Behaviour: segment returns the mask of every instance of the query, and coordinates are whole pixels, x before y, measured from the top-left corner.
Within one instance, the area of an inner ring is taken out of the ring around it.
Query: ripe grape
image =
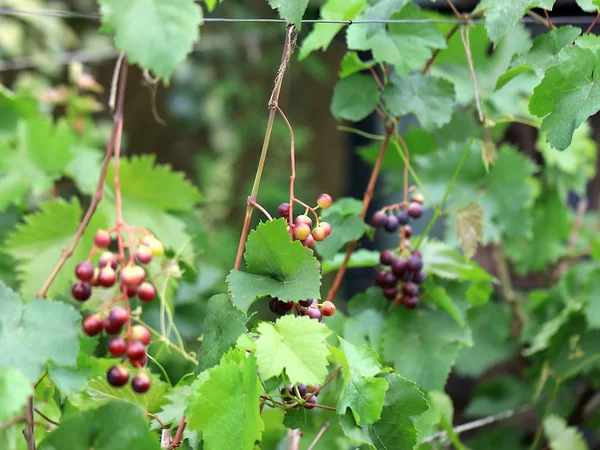
[[[82,324],[83,329],[85,333],[89,336],[94,336],[98,334],[103,330],[103,326],[102,321],[97,315],[91,315],[84,318]]]
[[[294,226],[293,234],[296,239],[301,240],[305,240],[309,236],[311,232],[310,228],[307,224],[301,223],[297,223],[295,227]]]
[[[302,245],[308,248],[313,248],[314,244],[315,241],[313,237],[309,234],[307,238],[305,240],[301,240]]]
[[[403,290],[405,295],[408,296],[414,296],[418,295],[419,291],[419,287],[415,284],[411,282],[404,284]]]
[[[105,230],[98,230],[95,235],[94,238],[94,243],[97,247],[104,248],[108,248],[110,245],[111,241],[111,237],[109,232]]]
[[[312,235],[315,241],[322,241],[327,237],[327,233],[325,229],[320,225],[316,227],[312,230]]]
[[[329,208],[332,204],[333,201],[331,196],[328,194],[324,193],[319,195],[317,199],[317,203],[320,208],[325,209]]]
[[[308,316],[311,319],[316,319],[314,320],[322,321],[322,315],[321,311],[317,308],[308,308],[304,315]]]
[[[116,270],[118,265],[118,261],[116,255],[110,252],[105,252],[99,257],[98,264],[100,268],[102,268],[108,265],[114,270]]]
[[[148,391],[151,385],[151,380],[149,376],[144,373],[140,373],[135,376],[132,380],[132,388],[135,392],[140,393],[144,393]]]
[[[138,341],[131,341],[127,346],[126,352],[129,359],[133,362],[141,360],[144,356],[146,351],[146,347],[142,342]]]
[[[400,225],[406,225],[408,224],[410,220],[409,215],[405,212],[400,212],[396,217]]]
[[[405,297],[403,302],[404,306],[408,309],[413,309],[419,306],[419,299],[415,296],[408,296],[406,297]]]
[[[382,211],[378,211],[373,214],[372,221],[372,225],[376,228],[380,228],[384,226],[385,226],[388,217],[386,213]]]
[[[149,330],[144,326],[140,325],[136,325],[131,328],[131,338],[135,341],[140,341],[145,345],[149,345],[151,338],[151,334]]]
[[[394,232],[398,231],[400,225],[398,220],[396,216],[388,216],[386,220],[386,222],[384,226],[385,230],[389,232]]]
[[[152,251],[149,246],[144,245],[140,245],[138,249],[135,254],[135,257],[138,262],[142,264],[148,264],[152,259],[153,255]]]
[[[376,285],[380,287],[385,287],[384,280],[385,280],[385,276],[387,272],[383,271],[381,272],[379,272],[376,277]]]
[[[312,220],[306,215],[298,215],[295,220],[295,224],[298,225],[302,223],[308,225],[308,227],[312,227]]]
[[[301,397],[303,397],[308,393],[307,386],[303,384],[299,384],[298,386],[297,384],[298,393],[299,393]]]
[[[115,306],[110,312],[108,318],[111,323],[115,325],[120,327],[124,325],[129,319],[129,312],[120,306]]]
[[[412,227],[409,225],[405,225],[407,226],[404,226],[402,231],[405,238],[410,238],[412,235]]]
[[[138,291],[138,287],[136,286],[123,286],[123,284],[121,284],[121,290],[125,289],[125,292],[128,298],[132,298],[136,296]]]
[[[300,306],[305,307],[309,307],[313,304],[314,300],[313,298],[309,298],[305,300],[299,300],[298,303]]]
[[[406,272],[408,265],[408,260],[404,258],[400,257],[399,258],[395,258],[391,266],[392,272],[396,277],[402,277],[405,272]]]
[[[278,208],[278,213],[279,217],[288,219],[287,218],[289,217],[290,205],[289,203],[281,203]]]
[[[116,387],[120,387],[126,384],[129,379],[129,373],[127,369],[119,365],[115,365],[110,368],[107,372],[107,380],[109,384]]]
[[[426,277],[426,272],[423,270],[422,270],[416,274],[413,279],[414,283],[419,284],[423,283],[425,281]]]
[[[120,332],[122,327],[123,326],[112,322],[111,322],[109,318],[107,316],[102,322],[103,327],[105,331],[109,334],[116,334]]]
[[[317,403],[317,397],[309,393],[307,395],[306,393],[305,399],[306,403],[304,405],[305,408],[308,409],[313,409],[315,404]]]
[[[106,266],[100,270],[98,277],[98,284],[104,287],[109,287],[113,286],[116,280],[116,272],[110,266]]]
[[[137,290],[137,294],[140,300],[144,302],[150,302],[154,299],[156,295],[156,291],[153,285],[148,282],[143,282]]]
[[[397,284],[397,279],[392,272],[385,272],[385,274],[383,278],[383,287],[386,288],[390,288],[394,287],[395,288]]]
[[[275,297],[270,300],[269,307],[272,312],[278,315],[284,315],[292,309],[294,305],[294,301],[282,301]]]
[[[86,281],[91,281],[94,276],[94,267],[91,263],[87,261],[83,261],[76,266],[75,272],[76,276],[79,280]]]
[[[412,254],[408,260],[408,269],[413,272],[419,272],[423,267],[423,263],[421,257],[417,254]]]
[[[324,221],[320,222],[320,226],[325,230],[326,234],[326,236],[329,236],[332,230],[332,229],[331,225],[327,222],[322,222]]]
[[[412,218],[418,219],[422,216],[423,210],[421,203],[416,202],[412,202],[409,206],[407,210],[408,215]]]
[[[81,302],[88,300],[90,298],[92,289],[90,284],[86,281],[79,281],[73,285],[72,290],[72,294],[75,299]]]
[[[395,257],[392,251],[388,250],[384,250],[380,255],[380,263],[384,265],[391,266],[395,259]]]
[[[322,304],[321,309],[322,316],[323,315],[328,317],[331,316],[336,312],[336,308],[335,304],[330,301],[326,301]]]
[[[315,384],[313,385],[308,385],[307,388],[308,391],[316,396],[318,396],[320,392],[321,387],[319,384]]]
[[[395,287],[385,287],[383,290],[383,294],[387,299],[392,300],[397,296],[397,288]]]
[[[127,346],[127,345],[124,339],[120,338],[115,338],[111,340],[110,340],[108,344],[108,350],[112,356],[117,357],[121,356],[122,355],[126,352]]]

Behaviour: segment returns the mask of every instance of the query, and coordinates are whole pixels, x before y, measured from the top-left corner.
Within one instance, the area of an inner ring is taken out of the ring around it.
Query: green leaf
[[[321,276],[318,270],[318,261],[314,258],[312,250],[305,247],[298,241],[290,242],[289,234],[286,229],[286,222],[283,218],[259,224],[258,228],[250,232],[246,245],[245,258],[248,272],[242,272],[238,270],[232,270],[227,279],[233,303],[236,307],[245,312],[255,299],[269,295],[278,298],[283,301],[311,298],[320,298],[320,282]]]
[[[428,406],[423,393],[416,386],[413,382],[397,374],[389,374],[385,378],[389,385],[385,398],[380,420],[373,424],[360,427],[356,423],[352,414],[348,413],[339,420],[344,432],[350,439],[367,444],[372,448],[379,450],[413,450],[417,442],[418,431],[414,423],[415,419],[427,410]]]
[[[300,30],[302,25],[301,21],[308,4],[309,0],[268,0],[269,4],[273,9],[277,9],[281,18],[295,25]]]
[[[236,342],[239,336],[248,331],[245,324],[248,318],[245,314],[234,307],[228,295],[224,294],[220,294],[214,296],[209,299],[204,319],[204,323],[203,327],[204,333],[199,355],[199,363],[196,373],[200,372],[218,364],[221,358]]]
[[[88,379],[92,371],[92,365],[91,356],[96,348],[98,343],[98,339],[89,337],[86,335],[79,335],[79,348],[80,348],[75,367],[68,367],[52,364],[48,367],[48,375],[58,390],[67,397],[73,393],[82,391],[88,386]]]
[[[514,56],[507,71],[499,77],[496,86],[496,90],[501,88],[510,81],[522,73],[534,73],[541,78],[545,70],[558,62],[558,53],[565,47],[572,44],[582,32],[579,28],[568,26],[555,29],[536,37],[531,48],[522,54]]]
[[[463,253],[467,259],[472,258],[476,253],[479,243],[483,236],[483,229],[484,223],[483,218],[484,212],[482,207],[477,203],[472,203],[471,205],[457,212],[457,223],[456,227],[457,233],[457,237],[460,241]]]
[[[262,389],[257,372],[256,358],[252,355],[245,357],[245,352],[238,350],[233,350],[224,356],[220,364],[202,373],[196,382],[192,386],[192,394],[187,401],[186,417],[191,430],[202,431],[205,450],[238,449],[242,450],[254,448],[255,441],[260,440],[264,426],[260,413],[260,396]]]
[[[347,318],[344,324],[344,337],[350,342],[355,345],[361,345],[365,344],[378,351],[381,344],[381,339],[383,334],[385,319],[384,315],[379,311],[372,309],[367,309]]]
[[[3,367],[0,370],[0,397],[3,399],[0,405],[0,422],[4,423],[9,420],[22,414],[28,397],[34,394],[31,383],[23,374],[19,369]]]
[[[260,322],[256,330],[260,336],[256,342],[256,356],[261,374],[265,380],[282,374],[284,370],[291,383],[322,384],[327,376],[327,357],[329,353],[326,341],[331,332],[325,325],[306,316],[298,317],[287,315],[280,318],[273,324],[266,322]]]
[[[69,203],[61,199],[57,199],[42,203],[39,211],[24,217],[24,223],[20,224],[7,236],[3,250],[19,262],[18,268],[19,272],[18,278],[21,282],[20,291],[25,301],[34,298],[37,292],[59,259],[62,251],[70,245],[79,225],[82,213],[78,200],[74,197]],[[94,214],[83,236],[71,257],[64,265],[48,291],[48,296],[52,298],[63,292],[72,282],[75,267],[80,261],[85,260],[93,244],[93,237],[98,228],[107,228],[107,222],[101,214]]]
[[[531,343],[529,347],[523,351],[523,355],[529,356],[546,349],[550,346],[551,341],[556,334],[568,321],[573,313],[581,309],[581,305],[577,303],[569,303],[560,313],[544,323],[531,340]]]
[[[555,450],[588,450],[588,447],[578,428],[573,426],[569,427],[564,419],[555,415],[551,415],[544,420],[543,424],[545,433],[550,445],[550,449]]]
[[[357,200],[348,198],[338,200],[327,210],[323,214],[323,220],[329,223],[332,227],[331,234],[323,241],[317,242],[315,246],[317,253],[325,259],[333,258],[338,251],[347,243],[360,239],[364,235],[365,224],[359,215],[362,211],[362,203]]]
[[[339,77],[342,79],[346,78],[354,74],[372,67],[377,63],[374,60],[364,61],[361,60],[356,52],[347,52],[342,60],[340,64],[340,68]]]
[[[437,286],[435,287],[426,289],[427,296],[427,300],[433,304],[444,310],[453,317],[459,327],[463,327],[465,323],[462,312],[454,302],[444,287]],[[428,282],[428,285],[433,283]]]
[[[73,158],[71,147],[74,140],[74,136],[66,121],[62,121],[54,125],[51,118],[46,116],[35,116],[25,120],[19,121],[17,125],[17,149],[10,149],[7,144],[0,144],[0,211],[4,210],[9,204],[14,203],[20,205],[27,193],[31,192],[36,196],[40,196],[53,187],[53,183],[63,175],[65,169]]]
[[[470,309],[467,313],[469,324],[472,330],[474,345],[469,349],[464,348],[460,350],[457,361],[457,369],[460,373],[470,376],[477,377],[487,368],[510,358],[517,351],[514,342],[509,342],[511,322],[511,311],[507,304],[489,303],[479,307]]]
[[[517,24],[528,10],[536,7],[551,10],[556,0],[505,0],[501,2],[494,0],[485,0],[480,2],[476,10],[485,9],[485,23],[490,39],[496,44],[512,28]]]
[[[474,398],[465,412],[467,416],[486,416],[500,413],[512,409],[516,409],[531,400],[532,393],[531,390],[524,382],[517,378],[508,374],[506,375],[497,375],[478,384],[473,393]]]
[[[394,64],[395,72],[400,76],[405,76],[412,70],[422,67],[431,56],[434,49],[446,47],[445,39],[435,23],[391,23],[386,28],[381,24],[355,24],[348,28],[347,35],[348,49],[354,50],[372,51],[373,57],[377,62]],[[374,11],[372,19],[423,19],[429,18],[418,6],[412,3],[392,1],[388,0],[381,3],[381,8],[386,9],[387,14],[392,14],[401,4],[402,10],[388,18],[381,10]],[[369,10],[360,18],[369,18]]]
[[[564,150],[570,145],[574,131],[589,117],[600,110],[600,90],[596,83],[600,75],[600,62],[598,50],[595,51],[575,45],[565,48],[560,52],[558,64],[547,69],[541,82],[535,89],[529,103],[529,110],[533,115],[544,118],[542,123],[541,130],[547,133],[547,141],[550,145],[559,150]]]
[[[463,277],[464,273],[470,269],[470,264],[460,253],[443,242],[435,240],[424,239],[419,248],[423,256],[424,269],[428,274],[432,274],[442,278],[451,279],[458,279]]]
[[[378,265],[380,252],[366,249],[358,249],[352,253],[349,261],[347,265],[348,268],[367,267],[372,267]],[[336,253],[331,259],[324,260],[322,266],[322,274],[324,275],[340,268],[345,260],[345,253]]]
[[[356,424],[360,426],[374,423],[380,418],[383,406],[385,394],[388,388],[388,382],[382,378],[375,378],[382,370],[377,353],[371,348],[365,345],[358,347],[339,337],[340,348],[331,347],[331,351],[343,368],[344,372],[344,383],[337,406],[337,413],[343,415],[350,407]]]
[[[305,427],[307,418],[307,412],[306,408],[299,408],[295,409],[290,409],[286,411],[285,417],[283,423],[286,428],[295,429],[301,429]]]
[[[596,12],[600,10],[600,0],[576,0],[576,2],[581,9],[586,12]]]
[[[148,423],[145,412],[138,406],[122,402],[113,402],[92,410],[84,411],[62,420],[59,428],[40,443],[39,450],[63,450],[67,442],[69,450],[88,450],[92,448],[96,450],[159,450],[158,440],[155,434],[148,430]]]
[[[344,26],[344,24],[317,23],[311,32],[303,41],[299,56],[300,60],[304,59],[312,52],[319,49],[325,51],[329,46],[335,36]],[[356,17],[367,3],[366,0],[327,0],[321,8],[321,19],[326,20],[339,20],[346,21],[355,19]]]
[[[0,347],[2,351],[0,355],[0,367],[7,367],[18,368],[30,381],[35,382],[43,372],[48,361],[65,366],[75,366],[79,348],[78,336],[80,328],[80,316],[73,308],[63,303],[37,300],[24,304],[16,293],[0,282]]]
[[[470,337],[468,328],[462,328],[458,326],[453,318],[444,311],[429,312],[424,310],[413,311],[409,314],[396,308],[391,313],[387,319],[383,339],[383,353],[384,361],[393,363],[395,370],[400,374],[416,382],[419,387],[426,390],[442,390],[461,347],[470,344]]]
[[[338,119],[345,119],[357,122],[365,118],[374,111],[379,102],[380,96],[380,91],[376,82],[370,75],[355,74],[351,76],[338,81],[334,89],[333,97],[331,107],[332,114]]]
[[[114,34],[115,47],[120,50],[124,50],[129,62],[138,64],[144,69],[151,71],[168,84],[170,78],[176,68],[192,50],[194,42],[199,39],[199,27],[202,22],[202,9],[192,0],[99,0],[102,15],[103,29]]]
[[[18,130],[17,124],[22,119],[28,119],[38,115],[38,100],[33,93],[26,89],[21,89],[15,92],[2,85],[0,88],[0,142],[14,137]]]
[[[396,116],[401,116],[411,113],[416,115],[422,127],[428,130],[438,128],[450,121],[455,101],[455,91],[452,83],[446,80],[425,75],[413,74],[404,77],[393,76],[390,80],[391,84],[387,85],[383,97],[390,112]]]

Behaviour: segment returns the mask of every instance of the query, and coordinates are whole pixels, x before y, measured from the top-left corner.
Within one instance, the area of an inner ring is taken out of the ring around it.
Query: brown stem
[[[158,422],[162,429],[164,429],[166,428],[163,422],[154,414],[147,412],[146,415],[152,418]]]
[[[485,122],[482,110],[479,96],[476,76],[475,72],[474,67],[470,45],[469,34],[469,27],[461,28],[461,38],[467,59],[470,73],[472,79],[477,110],[478,114],[479,121],[482,125]]]
[[[307,450],[313,450],[318,442],[325,432],[329,427],[330,426],[328,422],[325,422],[316,436],[310,445]]]
[[[553,29],[551,30],[556,29],[556,27],[552,22],[550,17],[548,11],[544,9],[544,14],[547,20],[547,24],[548,28]]]
[[[296,176],[295,159],[295,139],[293,129],[288,119],[279,106],[275,106],[276,109],[283,119],[289,131],[291,140],[290,147],[291,173],[290,177],[289,198],[289,212],[288,217],[290,240],[293,241],[293,205],[295,197],[295,180]]]
[[[116,112],[113,121],[113,128],[110,140],[107,147],[100,174],[96,191],[88,208],[80,224],[71,244],[68,248],[64,249],[57,264],[37,294],[36,298],[46,298],[47,292],[56,277],[66,262],[72,255],[84,233],[103,196],[103,189],[106,175],[113,152],[117,136],[120,136],[123,124],[123,107],[126,84],[127,72],[127,65],[125,60],[120,69],[119,94],[119,99]]]
[[[600,13],[599,11],[595,18],[587,29],[585,34],[589,34],[597,23],[600,18]]]
[[[373,67],[369,67],[370,71],[380,90],[383,91],[384,91],[385,88],[379,77]]]
[[[302,435],[301,431],[298,429],[288,429],[287,433],[288,439],[287,450],[299,450],[300,446],[300,442]]]
[[[461,13],[458,10],[453,3],[452,0],[446,0],[446,2],[449,6],[450,8],[458,19],[461,19],[462,17]]]
[[[268,149],[271,135],[282,84],[285,72],[291,57],[295,49],[296,33],[296,27],[288,24],[281,61],[269,102],[269,108],[270,108],[265,135],[257,169],[251,193],[249,197],[256,200]],[[234,269],[239,269],[241,263],[247,235],[248,235],[253,210],[253,206],[249,203],[246,210],[245,218],[239,243],[235,262]]]
[[[495,261],[496,269],[501,285],[504,298],[511,307],[512,313],[511,336],[519,336],[523,320],[518,304],[518,300],[516,292],[513,287],[508,264],[504,255],[503,247],[496,245],[493,249],[493,257]]]
[[[1,424],[0,425],[0,430],[6,429],[7,428],[18,423],[26,421],[26,417],[24,415],[9,420]]]
[[[390,141],[391,136],[394,132],[393,126],[388,126],[380,150],[378,157],[375,164],[363,198],[363,208],[360,217],[364,219],[373,196],[376,183],[384,156]],[[332,301],[340,287],[352,253],[355,249],[357,245],[358,241],[352,241],[349,245],[342,265],[337,273],[333,284],[325,300]]]
[[[174,438],[173,439],[171,443],[171,449],[175,449],[179,447],[181,444],[184,431],[187,423],[186,424],[185,416],[181,418],[181,419]]]
[[[427,74],[437,58],[442,49],[438,48],[434,50],[431,56],[426,63],[426,64],[421,73],[423,75]],[[455,33],[459,29],[460,25],[456,23],[450,30],[447,34],[445,39],[447,43]]]
[[[44,414],[36,408],[34,408],[34,411],[38,414],[44,419],[48,422],[56,426],[59,426],[59,423],[51,419]]]
[[[23,431],[23,434],[26,441],[28,450],[36,450],[35,430],[34,425],[34,401],[33,396],[29,396],[27,402],[25,412],[26,425]]]

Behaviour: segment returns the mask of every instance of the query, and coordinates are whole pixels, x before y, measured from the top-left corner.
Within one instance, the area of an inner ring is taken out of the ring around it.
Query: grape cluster
[[[410,204],[402,211],[397,214],[389,214],[385,211],[378,211],[373,215],[372,223],[375,228],[383,228],[389,232],[398,232],[401,239],[398,251],[385,250],[380,253],[380,263],[390,269],[377,273],[376,284],[383,289],[383,295],[397,305],[403,305],[409,309],[415,309],[419,304],[419,285],[426,280],[426,273],[423,269],[422,253],[417,250],[411,250],[409,240],[412,234],[412,229],[409,224],[410,220],[421,218],[423,211],[423,196],[417,193],[412,196]]]
[[[293,311],[296,316],[307,316],[312,319],[322,322],[324,316],[328,317],[333,315],[337,311],[334,303],[330,301],[325,301],[320,305],[312,298],[304,300],[300,300],[296,302],[292,301],[282,301],[275,297],[272,297],[269,302],[269,307],[272,312],[280,316],[282,316],[292,311]]]
[[[151,382],[150,377],[141,370],[147,363],[146,348],[151,340],[151,332],[142,325],[131,326],[128,300],[136,296],[143,302],[150,302],[156,297],[156,291],[153,285],[146,281],[146,272],[141,265],[149,263],[154,257],[164,255],[164,248],[160,241],[148,233],[139,239],[129,242],[131,250],[129,254],[121,253],[122,257],[107,250],[113,241],[108,230],[98,230],[94,238],[94,245],[87,260],[76,265],[75,274],[78,280],[72,287],[72,295],[77,301],[84,302],[90,298],[93,287],[109,288],[119,282],[120,292],[104,309],[119,301],[124,301],[127,309],[120,306],[113,306],[106,316],[101,312],[84,317],[82,325],[84,332],[90,336],[95,336],[104,331],[111,337],[108,343],[108,351],[114,357],[121,357],[138,372],[131,381],[132,388],[135,392],[144,393],[150,388]],[[130,375],[126,362],[110,367],[106,375],[108,383],[117,388],[124,385],[129,381]],[[96,267],[90,262],[99,253]]]
[[[284,403],[290,405],[294,405],[293,408],[297,408],[301,405],[307,409],[313,409],[317,403],[317,398],[321,389],[321,385],[308,385],[300,384],[296,386],[291,385],[287,387],[283,387],[280,391]]]
[[[290,207],[290,203],[283,203],[278,206],[278,214],[279,216],[288,220],[288,232],[291,226],[292,233],[295,239],[300,241],[304,247],[312,248],[315,241],[322,241],[330,235],[332,228],[330,224],[320,220],[316,214],[316,208],[326,209],[330,207],[333,201],[329,194],[323,193],[317,197],[317,207],[313,208],[307,207],[306,213],[301,215],[296,216],[293,224],[289,223]],[[313,223],[312,219],[307,214],[310,209],[313,212],[317,221],[316,226],[312,229]]]

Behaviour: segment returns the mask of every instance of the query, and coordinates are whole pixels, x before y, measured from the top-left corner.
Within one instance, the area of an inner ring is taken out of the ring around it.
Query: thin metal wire
[[[301,23],[317,23],[343,25],[366,24],[423,23],[446,23],[450,24],[473,23],[482,23],[483,19],[462,19],[450,18],[446,19],[440,18],[433,18],[429,19],[368,19],[344,20],[303,19]],[[97,13],[89,13],[50,9],[0,8],[0,16],[28,16],[26,15],[94,20],[101,20],[101,15]],[[203,18],[204,22],[241,23],[286,23],[285,19],[267,18]],[[587,16],[570,16],[552,17],[553,24],[591,24],[596,15],[589,15]],[[537,23],[535,19],[531,17],[522,17],[521,23]]]

